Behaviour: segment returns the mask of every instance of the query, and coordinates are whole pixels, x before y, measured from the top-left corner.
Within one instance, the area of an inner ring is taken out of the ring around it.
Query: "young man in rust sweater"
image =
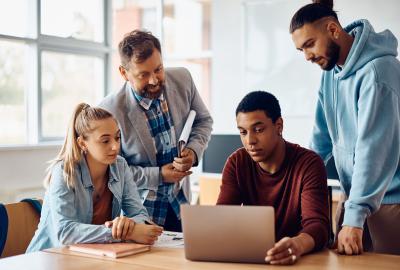
[[[294,264],[302,254],[321,249],[328,243],[329,221],[328,214],[329,210],[328,199],[327,178],[324,163],[317,154],[298,145],[287,142],[282,138],[283,121],[278,100],[270,92],[256,91],[246,95],[239,104],[236,110],[236,119],[242,142],[244,147],[236,151],[228,158],[223,171],[221,190],[217,204],[252,205],[264,205],[273,206],[275,210],[276,226],[276,238],[277,242],[274,247],[267,252],[266,261],[272,264]]]

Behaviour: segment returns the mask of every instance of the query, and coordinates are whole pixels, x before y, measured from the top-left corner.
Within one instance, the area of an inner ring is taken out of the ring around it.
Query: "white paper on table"
[[[153,246],[155,247],[168,248],[183,248],[184,246],[183,233],[180,232],[164,231],[163,232],[158,238],[158,239]]]
[[[197,113],[193,110],[191,110],[188,116],[182,131],[180,137],[178,141],[178,156],[181,157],[181,153],[182,151],[185,147],[189,139],[191,133],[192,127],[196,114]]]

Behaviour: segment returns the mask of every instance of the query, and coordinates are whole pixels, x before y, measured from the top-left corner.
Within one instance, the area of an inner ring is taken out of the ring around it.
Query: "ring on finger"
[[[293,253],[293,251],[289,246],[288,251],[289,255],[292,255]]]
[[[297,258],[296,255],[293,255],[291,256],[292,262],[295,262]]]

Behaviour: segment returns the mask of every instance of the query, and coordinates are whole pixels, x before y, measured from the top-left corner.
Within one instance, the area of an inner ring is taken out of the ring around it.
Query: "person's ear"
[[[128,81],[127,75],[126,72],[127,72],[125,68],[121,65],[119,67],[119,71],[121,75],[124,79],[126,81]]]
[[[87,152],[87,148],[85,140],[81,137],[83,136],[79,136],[77,139],[77,143],[82,152],[85,153]]]
[[[329,21],[327,25],[327,30],[330,37],[335,40],[338,40],[340,36],[340,29],[339,25],[335,22],[333,21]]]
[[[282,117],[280,117],[276,120],[275,125],[279,136],[282,136],[283,128],[283,121]]]

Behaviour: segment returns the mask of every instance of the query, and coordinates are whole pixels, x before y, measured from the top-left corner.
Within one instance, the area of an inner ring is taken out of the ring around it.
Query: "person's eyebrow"
[[[146,75],[150,73],[146,71],[142,71],[138,73],[137,76],[142,75]]]
[[[312,40],[312,38],[310,38],[304,42],[303,43],[298,49],[297,47],[297,50],[302,51],[304,47],[305,47],[308,42]]]
[[[258,125],[265,124],[261,121],[259,121],[254,123],[250,126],[253,127],[254,127]],[[246,129],[240,126],[237,126],[238,129]]]

